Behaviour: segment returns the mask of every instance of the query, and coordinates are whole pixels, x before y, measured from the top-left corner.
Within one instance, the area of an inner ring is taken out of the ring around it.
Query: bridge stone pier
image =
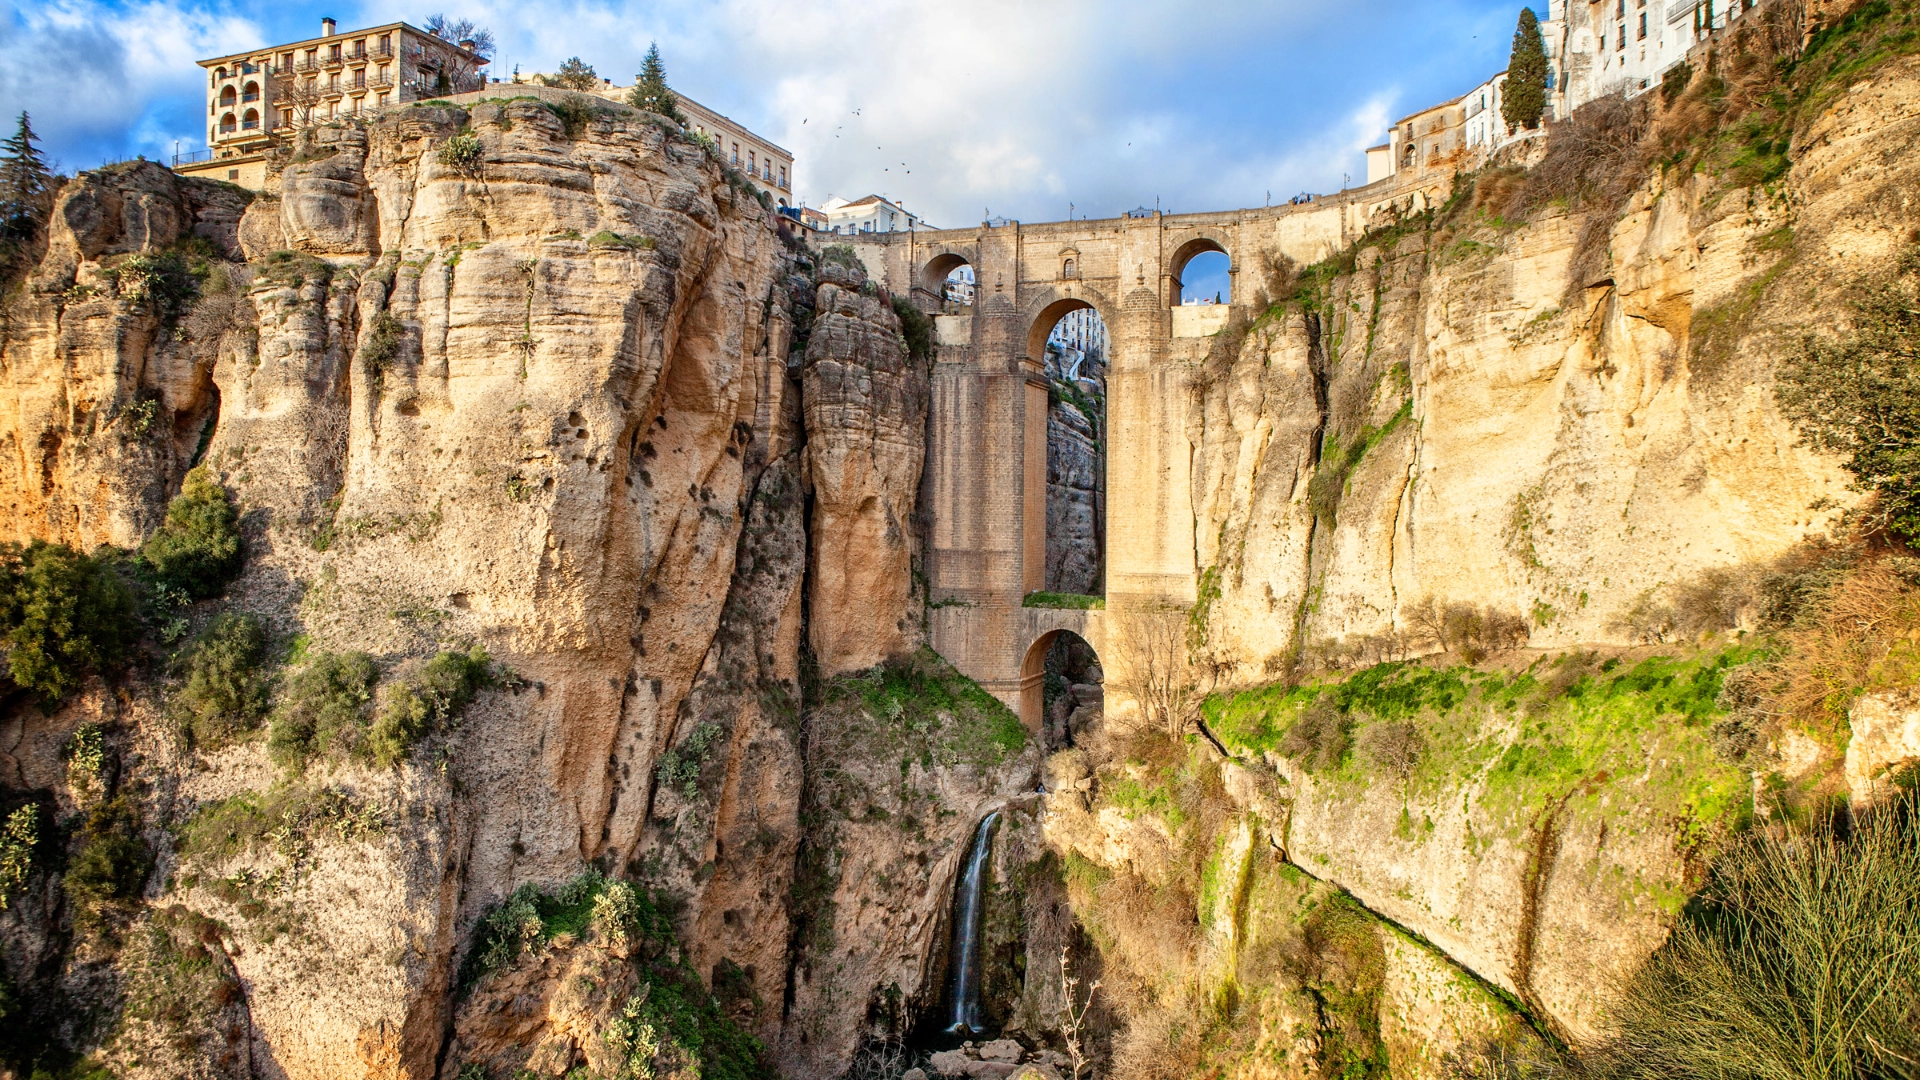
[[[1196,591],[1195,517],[1190,486],[1192,378],[1229,320],[1252,315],[1265,261],[1283,256],[1305,266],[1346,247],[1387,216],[1423,209],[1443,191],[1382,183],[1305,204],[1215,213],[1165,215],[834,237],[854,246],[874,279],[935,317],[937,343],[921,504],[927,523],[931,646],[1040,730],[1040,686],[1046,647],[1061,630],[1079,634],[1099,653],[1108,678],[1110,710],[1126,710],[1123,633],[1127,610],[1146,603],[1192,604]],[[1022,598],[1045,587],[1048,384],[1042,369],[1045,341],[1064,314],[1094,308],[1108,329],[1105,611],[1024,608]],[[1228,256],[1233,292],[1227,305],[1180,306],[1180,278],[1189,260],[1208,250]],[[965,263],[973,268],[976,295],[970,308],[942,302],[947,275]]]

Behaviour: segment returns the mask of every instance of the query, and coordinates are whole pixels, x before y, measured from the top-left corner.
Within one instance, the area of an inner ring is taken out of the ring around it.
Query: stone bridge
[[[1119,629],[1129,608],[1145,603],[1193,603],[1198,569],[1190,472],[1190,382],[1217,335],[1233,318],[1252,314],[1266,261],[1283,255],[1304,266],[1342,249],[1388,216],[1421,210],[1445,193],[1431,179],[1398,187],[1387,181],[1304,204],[1226,212],[1130,217],[835,237],[854,246],[873,278],[934,316],[938,343],[921,502],[927,520],[930,645],[1040,730],[1043,663],[1048,644],[1062,630],[1078,634],[1100,653],[1111,682],[1126,659]],[[1045,587],[1048,383],[1042,368],[1045,342],[1063,315],[1093,308],[1108,327],[1105,611],[1023,607],[1024,597]],[[1233,291],[1227,305],[1180,306],[1180,279],[1188,261],[1210,250],[1228,256]],[[972,266],[977,290],[971,309],[942,304],[944,282],[961,265]]]

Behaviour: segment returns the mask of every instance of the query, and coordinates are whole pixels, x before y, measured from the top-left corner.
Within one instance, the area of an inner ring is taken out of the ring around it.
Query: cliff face
[[[1264,683],[1301,660],[1360,666],[1422,650],[1424,600],[1508,611],[1532,647],[1635,642],[1637,630],[1622,619],[1639,599],[1706,571],[1772,558],[1805,537],[1823,535],[1859,497],[1835,462],[1808,449],[1773,401],[1773,374],[1809,332],[1826,330],[1838,298],[1909,243],[1917,122],[1900,104],[1920,92],[1920,67],[1906,59],[1845,90],[1794,136],[1792,170],[1773,188],[1735,186],[1719,175],[1657,172],[1612,222],[1600,271],[1570,282],[1583,222],[1549,206],[1518,226],[1498,219],[1500,174],[1484,177],[1449,210],[1387,232],[1308,298],[1223,338],[1195,381],[1195,532],[1206,652],[1226,685]],[[1251,738],[1241,748],[1266,754],[1286,784],[1269,811],[1287,822],[1273,836],[1300,865],[1325,876],[1527,1003],[1542,1021],[1577,1042],[1594,1036],[1607,1004],[1593,980],[1620,980],[1664,939],[1674,903],[1697,884],[1698,829],[1725,827],[1741,801],[1703,794],[1742,783],[1687,724],[1625,732],[1555,728],[1490,711],[1469,730],[1445,733],[1477,748],[1435,789],[1322,776]],[[1523,798],[1507,786],[1537,746],[1557,745],[1586,771],[1543,768]]]
[[[802,389],[788,369],[794,300],[813,305],[812,285],[750,191],[671,126],[626,109],[573,118],[526,100],[386,114],[371,125],[316,128],[304,136],[268,193],[256,199],[145,164],[86,175],[61,196],[44,260],[9,313],[4,347],[7,538],[138,545],[195,457],[215,470],[245,514],[249,565],[228,598],[313,654],[362,650],[395,671],[437,648],[482,644],[512,677],[478,702],[435,751],[394,773],[336,761],[320,774],[383,824],[349,839],[322,833],[295,867],[280,850],[191,856],[160,889],[229,929],[221,940],[252,1018],[254,1051],[290,1076],[435,1075],[464,934],[479,914],[521,884],[565,881],[585,865],[632,873],[683,898],[689,964],[739,966],[763,1009],[744,1022],[777,1042],[789,963],[788,889],[800,840],[802,579],[816,580],[814,634],[838,671],[911,652],[907,564],[925,377],[908,367],[893,312],[846,283],[823,285]],[[154,769],[182,768],[149,820],[187,821],[210,801],[267,789],[277,775],[258,743],[227,751],[210,770],[142,757]],[[807,490],[825,543],[808,552]],[[265,878],[276,886],[245,897],[230,882]]]

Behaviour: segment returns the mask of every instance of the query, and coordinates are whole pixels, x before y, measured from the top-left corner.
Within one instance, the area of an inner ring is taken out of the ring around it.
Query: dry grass
[[[1783,634],[1788,648],[1777,666],[1779,678],[1768,698],[1769,712],[1822,731],[1844,730],[1848,710],[1859,695],[1920,683],[1920,560],[1890,555],[1871,562],[1833,585],[1796,628]]]

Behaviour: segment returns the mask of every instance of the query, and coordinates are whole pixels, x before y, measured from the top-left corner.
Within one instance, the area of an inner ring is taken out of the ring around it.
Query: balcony
[[[309,74],[317,72],[323,67],[319,60],[309,59],[297,62],[291,70],[295,73],[304,74]]]
[[[338,69],[344,66],[344,58],[337,56],[331,56],[320,62],[326,69]]]
[[[391,76],[380,75],[365,81],[365,87],[376,89],[390,89],[395,84]]]

